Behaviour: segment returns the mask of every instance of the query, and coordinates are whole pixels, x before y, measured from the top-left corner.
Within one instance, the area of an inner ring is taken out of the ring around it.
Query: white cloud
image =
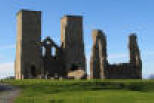
[[[13,62],[9,62],[7,63],[0,63],[0,78],[6,77],[9,76],[13,76],[14,74],[14,63]]]

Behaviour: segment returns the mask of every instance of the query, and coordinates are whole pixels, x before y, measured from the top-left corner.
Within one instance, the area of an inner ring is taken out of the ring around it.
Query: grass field
[[[14,85],[15,85],[21,88],[21,95],[16,99],[16,103],[154,103],[154,80],[37,80],[33,79],[35,80],[11,80],[3,81]]]

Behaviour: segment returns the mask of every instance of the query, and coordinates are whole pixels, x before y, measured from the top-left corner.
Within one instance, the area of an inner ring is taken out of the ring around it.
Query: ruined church
[[[86,61],[85,54],[84,46],[83,31],[83,20],[82,16],[67,15],[61,18],[61,29],[60,27],[61,35],[61,42],[60,46],[55,43],[50,37],[46,37],[45,39],[41,39],[42,32],[41,31],[41,11],[20,10],[17,14],[17,35],[16,50],[15,71],[15,75],[16,79],[24,79],[37,78],[48,79],[53,78],[60,79],[58,78],[75,79],[86,79],[87,77]],[[130,63],[112,64],[108,63],[107,57],[106,42],[106,37],[104,33],[100,30],[94,30],[92,35],[93,37],[93,42],[92,53],[90,63],[90,78],[93,79],[131,79],[131,78],[136,79],[142,79],[142,61],[141,61],[139,48],[137,44],[137,39],[136,35],[132,34],[129,38],[130,59]]]
[[[41,11],[36,11],[22,10],[17,13],[17,36],[16,51],[15,72],[16,79],[40,78],[85,78],[86,74],[86,66],[84,50],[82,22],[82,17],[80,16],[64,16],[61,20],[61,45],[59,46],[49,37],[43,40],[41,38]],[[55,50],[54,56],[52,52],[52,50]]]

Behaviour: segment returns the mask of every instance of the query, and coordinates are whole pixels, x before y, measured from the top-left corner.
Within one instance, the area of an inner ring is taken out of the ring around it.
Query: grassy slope
[[[18,86],[23,89],[21,95],[17,98],[16,103],[67,103],[116,103],[153,103],[154,99],[154,81],[150,80],[143,80],[145,81],[137,80],[87,80],[65,80],[61,81],[51,80],[32,80],[12,81],[8,80],[10,81],[4,81]]]

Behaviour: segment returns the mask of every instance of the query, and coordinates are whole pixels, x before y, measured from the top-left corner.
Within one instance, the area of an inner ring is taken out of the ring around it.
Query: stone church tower
[[[62,48],[63,48],[66,67],[65,67],[67,72],[80,69],[81,70],[87,71],[85,69],[85,63],[86,65],[85,60],[84,47],[83,34],[83,30],[82,17],[80,16],[64,16],[61,20],[61,44]]]
[[[43,68],[42,70],[43,65],[41,57],[41,49],[40,47],[35,45],[36,42],[40,42],[41,40],[41,12],[39,11],[34,11],[22,10],[17,13],[17,35],[16,52],[15,70],[16,79],[33,78],[39,78],[41,75]]]

